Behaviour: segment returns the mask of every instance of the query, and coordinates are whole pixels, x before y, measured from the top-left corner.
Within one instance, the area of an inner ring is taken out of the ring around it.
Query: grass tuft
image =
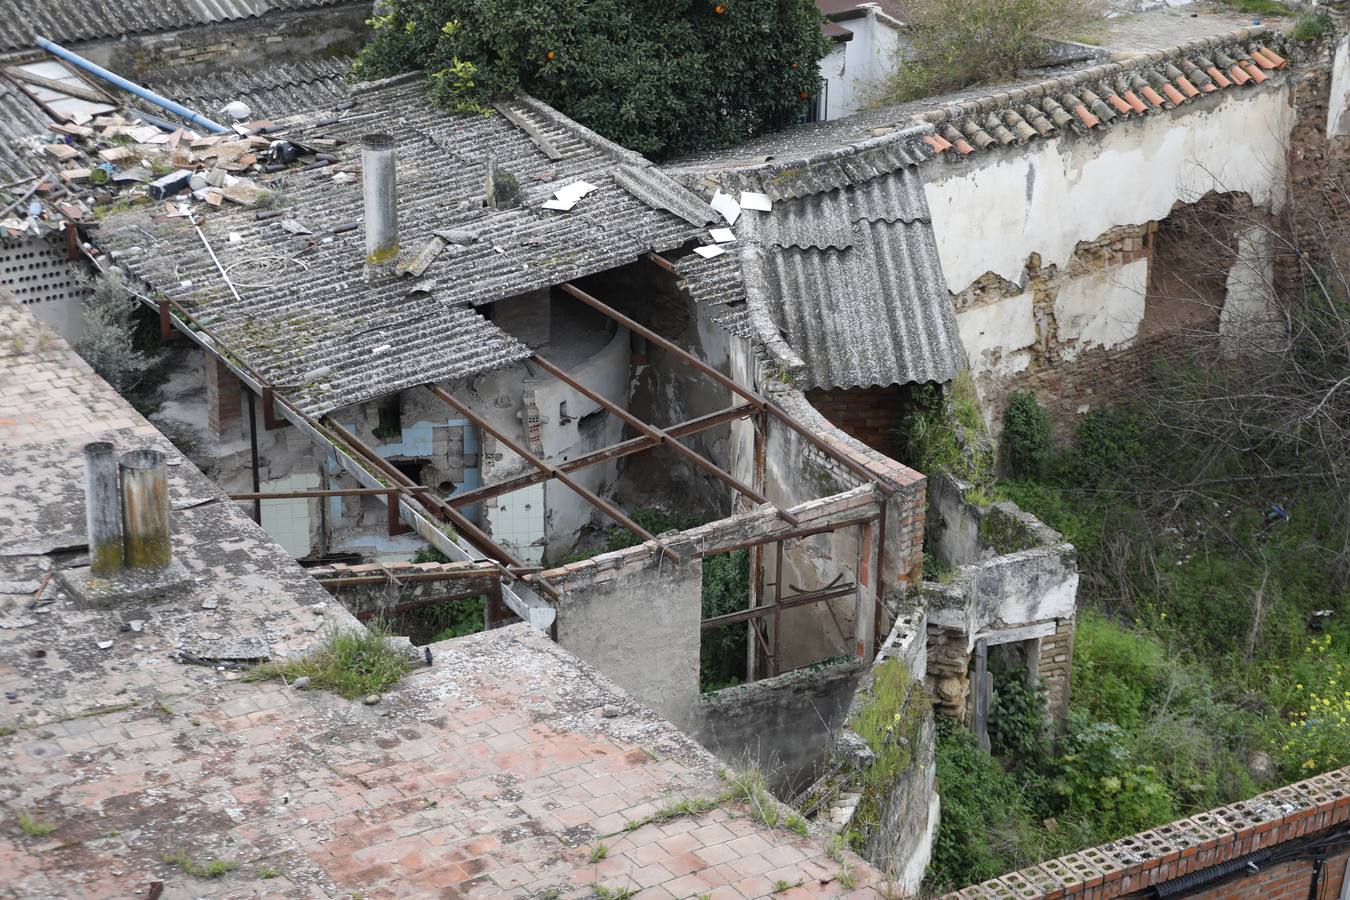
[[[608,847],[603,843],[599,843],[590,851],[590,863],[597,863],[608,857]]]
[[[406,673],[409,663],[405,655],[389,643],[383,629],[376,625],[363,630],[332,630],[315,650],[303,657],[256,666],[245,675],[245,680],[252,681],[275,679],[290,681],[300,677],[309,677],[311,688],[326,689],[349,699],[379,693],[398,681]]]
[[[197,860],[179,851],[163,855],[162,860],[165,864],[176,866],[187,874],[197,878],[212,879],[219,878],[234,870],[238,865],[236,861],[213,858],[206,860]]]
[[[57,830],[58,826],[33,819],[25,812],[20,811],[18,815],[18,821],[19,827],[23,834],[30,837],[44,837]]]

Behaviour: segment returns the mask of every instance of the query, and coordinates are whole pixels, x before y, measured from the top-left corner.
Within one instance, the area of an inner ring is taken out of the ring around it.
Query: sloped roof
[[[806,387],[864,387],[950,379],[960,355],[955,316],[942,274],[923,187],[915,166],[932,157],[925,125],[872,139],[847,151],[830,150],[814,159],[790,159],[730,170],[715,178],[718,188],[729,193],[752,191],[768,194],[773,202],[771,212],[743,211],[736,225],[737,240],[726,254],[706,260],[683,258],[676,268],[695,301],[714,306],[713,317],[731,329],[753,333],[784,367],[798,371]]]
[[[323,168],[282,172],[269,186],[278,191],[279,206],[260,222],[254,209],[228,206],[205,214],[202,231],[240,293],[236,300],[188,219],[156,217],[161,208],[106,218],[95,241],[148,286],[192,309],[244,361],[312,416],[421,383],[463,377],[501,367],[529,356],[530,350],[477,313],[474,307],[626,264],[648,251],[670,251],[694,239],[702,229],[663,207],[673,205],[704,222],[712,211],[641,157],[604,140],[538,101],[522,97],[503,106],[508,115],[449,115],[428,104],[420,75],[357,89],[335,125],[297,125],[286,134],[298,142],[321,137],[347,142],[332,151],[338,163]],[[446,233],[443,249],[417,278],[365,271],[360,176],[344,184],[333,179],[336,172],[360,173],[360,137],[375,130],[390,133],[396,139],[401,247],[410,257]],[[498,169],[518,178],[524,202],[515,209],[485,210],[482,205],[487,153],[496,155]],[[568,213],[540,208],[556,189],[581,179],[598,187]],[[300,117],[310,123],[333,113],[323,110]],[[619,182],[635,184],[642,199]]]
[[[250,107],[253,119],[276,118],[330,106],[350,96],[353,88],[347,80],[351,70],[351,59],[316,59],[258,67],[219,69],[207,74],[185,77],[176,76],[171,70],[159,72],[145,83],[149,88],[208,115],[214,115],[227,103],[240,99]]]
[[[58,43],[84,41],[130,34],[154,32],[258,17],[273,11],[310,9],[347,4],[353,0],[35,0],[0,0],[0,51],[33,46],[33,37],[40,35]]]

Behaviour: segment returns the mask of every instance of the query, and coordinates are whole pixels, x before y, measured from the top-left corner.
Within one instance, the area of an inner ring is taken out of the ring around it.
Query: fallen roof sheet
[[[35,3],[30,0],[0,0],[0,50],[32,47],[34,36],[43,36],[58,43],[83,41],[133,34],[172,30],[186,27],[254,18],[275,11],[311,9],[346,4],[352,0],[41,0]]]
[[[513,118],[529,122],[534,137],[503,115],[449,115],[429,105],[421,78],[404,78],[358,90],[336,125],[292,128],[292,139],[346,142],[331,150],[338,162],[316,170],[283,172],[267,185],[276,191],[276,215],[259,222],[253,209],[227,207],[206,213],[202,230],[240,293],[236,300],[187,218],[164,218],[162,207],[110,216],[94,239],[145,284],[190,309],[239,357],[312,416],[427,382],[462,377],[510,365],[531,352],[471,308],[628,264],[647,251],[669,251],[695,239],[701,230],[664,207],[674,205],[691,217],[701,202],[640,157],[610,143],[529,97],[510,102]],[[396,137],[401,247],[408,262],[441,234],[447,243],[438,254],[426,254],[414,279],[366,271],[361,219],[360,137],[374,130],[388,130]],[[482,201],[488,152],[520,183],[521,206],[488,211]],[[597,187],[567,213],[541,208],[557,189],[582,179]],[[634,167],[644,200],[615,181],[619,167]],[[539,134],[563,157],[554,160],[540,147]]]

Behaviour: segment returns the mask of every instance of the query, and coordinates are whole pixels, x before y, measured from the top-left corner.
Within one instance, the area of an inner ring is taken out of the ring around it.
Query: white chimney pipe
[[[399,252],[395,153],[393,136],[385,134],[371,134],[363,137],[362,172],[366,258],[367,264],[375,266],[392,263]]]

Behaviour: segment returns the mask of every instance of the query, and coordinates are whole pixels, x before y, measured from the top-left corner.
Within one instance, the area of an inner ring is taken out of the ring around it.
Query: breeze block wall
[[[1350,847],[1350,770],[1349,766],[1107,844],[1056,859],[945,895],[952,900],[1056,900],[1071,898],[1098,900],[1120,897],[1175,896],[1252,900],[1297,900],[1338,897]]]

